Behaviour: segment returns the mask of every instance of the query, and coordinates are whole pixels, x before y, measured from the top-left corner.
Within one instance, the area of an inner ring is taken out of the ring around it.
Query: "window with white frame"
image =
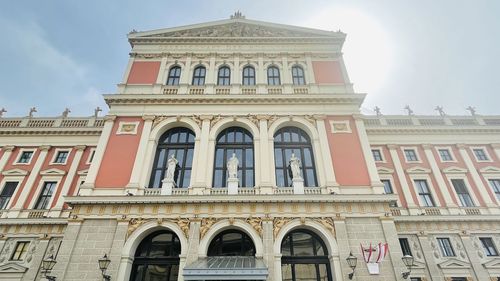
[[[429,188],[427,181],[422,179],[413,180],[416,187],[419,197],[424,207],[435,207],[435,203]]]
[[[251,66],[247,66],[243,68],[242,75],[242,84],[245,86],[251,86],[255,85],[255,79],[256,77],[255,72],[255,68]]]
[[[452,257],[456,256],[454,251],[453,247],[449,238],[437,238],[438,243],[442,254],[444,257]]]
[[[453,161],[453,158],[451,153],[449,149],[443,148],[442,149],[438,149],[439,154],[441,159],[441,161]]]
[[[21,151],[20,155],[17,161],[17,163],[23,164],[27,164],[30,163],[31,160],[34,153],[34,151]]]
[[[451,179],[452,184],[463,207],[474,207],[475,205],[473,200],[470,194],[469,193],[465,183],[463,179]]]
[[[55,190],[57,183],[58,182],[54,182],[50,181],[51,182],[44,182],[42,190],[34,207],[34,209],[47,209],[51,198]]]
[[[414,162],[419,161],[416,153],[415,149],[404,149],[404,153],[406,161],[409,162]]]
[[[498,256],[498,252],[491,237],[482,237],[478,239],[481,241],[481,242],[486,255],[487,256],[491,257],[494,256]]]
[[[378,162],[382,162],[383,160],[382,154],[380,149],[374,149],[370,150],[372,151],[372,156],[373,154],[374,161]]]
[[[475,148],[474,147],[473,152],[478,162],[479,161],[489,161],[489,157],[488,156],[483,148]]]
[[[86,164],[91,164],[94,158],[95,154],[95,148],[92,148],[89,154],[89,157],[87,159]]]
[[[2,209],[6,209],[18,185],[18,182],[16,181],[9,181],[7,182],[6,182],[0,194],[0,210]]]
[[[381,180],[382,184],[383,182],[384,188],[384,192],[387,194],[392,194],[394,193],[393,190],[391,183],[391,181],[387,179]]]
[[[205,82],[206,68],[203,66],[199,66],[195,68],[193,74],[192,85],[197,86],[201,86],[205,84]]]
[[[53,160],[53,163],[56,164],[65,164],[69,155],[69,151],[65,150],[59,150],[61,151],[57,151]]]
[[[490,179],[489,181],[491,188],[492,186],[493,191],[495,194],[498,201],[500,201],[500,179]]]
[[[166,84],[170,86],[176,86],[179,84],[181,72],[181,67],[176,65],[171,68],[170,68],[168,76],[167,83]]]
[[[302,67],[298,65],[296,65],[292,67],[292,76],[293,84],[296,85],[305,85],[305,82],[304,71]]]

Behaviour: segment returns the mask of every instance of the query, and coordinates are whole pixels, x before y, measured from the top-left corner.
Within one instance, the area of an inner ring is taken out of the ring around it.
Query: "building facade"
[[[249,20],[237,13],[228,20],[142,32],[133,31],[127,36],[132,48],[127,68],[115,94],[103,95],[110,109],[105,117],[82,118],[63,116],[52,118],[0,118],[0,280],[44,280],[42,261],[52,255],[57,262],[50,274],[60,280],[99,280],[103,276],[96,263],[105,253],[111,262],[106,272],[114,280],[348,280],[352,270],[346,260],[351,254],[358,259],[351,280],[401,280],[408,269],[402,261],[404,255],[411,255],[415,261],[407,280],[500,280],[500,116],[414,116],[361,115],[359,111],[365,95],[354,91],[341,56],[346,34]],[[371,254],[380,258],[378,264],[367,265],[363,258]],[[388,250],[384,260],[382,246],[387,244]]]

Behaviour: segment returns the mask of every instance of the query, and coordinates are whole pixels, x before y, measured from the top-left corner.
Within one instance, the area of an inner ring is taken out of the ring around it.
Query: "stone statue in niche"
[[[235,153],[233,153],[231,158],[228,160],[227,164],[228,178],[230,179],[234,179],[238,178],[238,169],[239,161]]]
[[[300,159],[297,158],[293,152],[292,153],[292,154],[289,161],[289,173],[292,179],[301,179],[301,171],[300,164],[301,166]]]
[[[168,158],[167,165],[167,172],[166,170],[165,180],[171,181],[175,183],[179,172],[178,160],[175,157],[173,153],[169,159]]]

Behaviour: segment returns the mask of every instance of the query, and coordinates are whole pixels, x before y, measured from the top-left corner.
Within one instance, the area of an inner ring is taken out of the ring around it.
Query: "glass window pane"
[[[164,165],[165,157],[166,153],[166,149],[162,149],[159,151],[157,163],[156,167],[158,168],[162,168]]]
[[[217,170],[215,171],[214,180],[214,187],[222,187],[226,185],[224,182],[224,184],[222,183],[223,179],[223,170]]]
[[[295,281],[304,281],[317,280],[316,267],[314,264],[295,264]]]
[[[157,170],[154,175],[153,186],[151,187],[155,188],[159,188],[160,186],[160,182],[162,179],[161,180],[162,170]]]
[[[243,133],[241,131],[237,131],[236,134],[235,141],[239,143],[243,142]]]
[[[311,152],[309,148],[304,148],[304,161],[303,165],[307,167],[312,167],[313,165],[311,154]]]
[[[193,153],[193,149],[188,149],[187,152],[185,163],[185,167],[188,168],[192,167]]]
[[[147,266],[145,265],[138,265],[135,270],[135,274],[134,281],[143,281],[143,276],[146,270]]]
[[[253,167],[253,162],[254,164],[253,157],[253,149],[246,149],[245,152],[245,161],[246,167]]]
[[[253,170],[246,170],[246,182],[245,186],[248,187],[252,187],[254,186],[253,179]]]
[[[314,251],[312,245],[312,239],[311,235],[306,233],[300,232],[295,232],[292,237],[293,241],[293,250],[294,256],[314,256]]]
[[[186,187],[189,187],[190,184],[191,170],[185,170],[184,172],[183,183],[182,181],[182,186],[179,186],[184,188]]]
[[[276,169],[276,183],[278,187],[283,187],[285,186],[283,170],[279,169]]]
[[[299,142],[299,134],[296,132],[291,132],[291,141],[294,142]]]
[[[235,141],[235,133],[234,131],[230,131],[229,133],[228,131],[227,138],[227,142],[230,143],[234,143]]]
[[[275,153],[275,164],[276,168],[280,168],[283,167],[283,161],[282,154],[282,150],[278,148],[276,148],[274,149]]]
[[[285,281],[293,281],[292,276],[292,265],[290,264],[282,264],[282,280]]]
[[[216,158],[215,156],[216,160],[215,165],[216,168],[220,168],[223,167],[223,159],[224,155],[222,154],[224,153],[223,149],[217,149],[216,154]]]
[[[306,171],[307,175],[307,179],[306,186],[310,187],[314,187],[318,185],[315,182],[315,174],[313,169],[307,169]],[[303,174],[303,171],[302,172]]]

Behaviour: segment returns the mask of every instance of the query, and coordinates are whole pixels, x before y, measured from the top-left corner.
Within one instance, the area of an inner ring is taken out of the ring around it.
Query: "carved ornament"
[[[261,237],[263,237],[263,231],[262,222],[262,218],[250,217],[245,220],[248,224],[249,224],[258,232]]]
[[[283,218],[275,218],[273,221],[273,230],[274,238],[276,238],[279,232],[282,228],[285,225],[292,220],[291,218],[287,218],[281,217]]]

